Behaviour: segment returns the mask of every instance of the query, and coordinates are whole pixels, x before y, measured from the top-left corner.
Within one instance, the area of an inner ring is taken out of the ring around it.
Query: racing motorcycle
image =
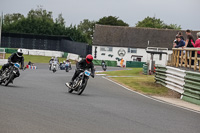
[[[77,92],[78,95],[81,95],[85,89],[86,86],[89,78],[90,75],[91,77],[91,72],[87,70],[84,70],[80,69],[81,72],[74,81],[70,87],[68,87],[68,92],[71,93],[74,91]]]
[[[9,83],[13,83],[14,78],[19,76],[19,67],[20,67],[19,63],[11,63],[11,65],[3,71],[0,77],[0,84],[2,84],[3,83],[6,87]]]
[[[102,68],[105,72],[107,68],[105,63],[102,63]]]
[[[57,70],[58,66],[57,62],[53,62],[51,68],[51,69],[53,72],[54,74]]]
[[[66,72],[69,72],[70,63],[69,65],[68,61],[65,65],[65,68]]]

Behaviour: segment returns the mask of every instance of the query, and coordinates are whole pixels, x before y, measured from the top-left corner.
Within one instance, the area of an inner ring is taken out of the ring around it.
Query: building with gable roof
[[[175,37],[180,30],[163,29],[145,28],[139,28],[122,26],[118,26],[98,25],[96,23],[94,32],[93,37],[92,56],[93,55],[95,59],[102,60],[118,61],[117,62],[119,66],[119,64],[122,57],[125,61],[135,61],[146,62],[151,59],[150,55],[146,52],[147,47],[152,47],[153,52],[154,51],[165,52],[168,54],[166,55],[154,55],[154,59],[157,65],[158,64],[165,65],[168,59],[169,59],[169,55],[172,54],[173,40],[174,42]],[[197,31],[192,31],[192,33],[196,40],[196,35]],[[184,37],[186,38],[186,36],[185,31],[181,31]]]

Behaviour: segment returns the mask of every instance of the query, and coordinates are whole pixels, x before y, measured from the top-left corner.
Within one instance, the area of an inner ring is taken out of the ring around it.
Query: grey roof
[[[102,46],[124,47],[137,48],[157,47],[161,47],[165,48],[172,49],[174,39],[179,30],[160,29],[148,28],[140,28],[121,26],[117,26],[99,25],[95,25],[95,28],[93,40],[93,45]],[[192,31],[192,35],[193,33],[195,40],[197,31]],[[186,38],[185,30],[180,32],[184,33],[183,34],[184,38]],[[149,40],[149,44],[148,46],[148,42]]]

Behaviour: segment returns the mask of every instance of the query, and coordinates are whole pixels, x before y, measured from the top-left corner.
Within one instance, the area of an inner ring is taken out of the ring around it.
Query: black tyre
[[[73,89],[72,88],[68,88],[68,92],[71,93],[73,92]]]
[[[6,80],[4,85],[7,86],[14,78],[14,74],[12,73],[10,77]]]
[[[85,79],[85,81],[81,87],[77,92],[78,95],[81,95],[85,89],[85,88],[87,84],[88,79]]]

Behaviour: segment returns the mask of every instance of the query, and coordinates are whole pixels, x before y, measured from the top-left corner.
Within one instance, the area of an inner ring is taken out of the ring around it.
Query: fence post
[[[181,68],[183,64],[183,50],[181,50]]]
[[[174,62],[174,66],[176,66],[177,58],[177,52],[179,51],[175,50],[174,60],[175,58]]]
[[[185,66],[187,69],[188,61],[188,50],[184,50],[186,51],[185,54]]]
[[[192,51],[189,51],[189,67],[191,70],[191,61],[192,55]]]
[[[179,60],[180,56],[179,58],[180,54],[180,50],[178,50],[177,57],[176,67],[180,66],[179,65]]]
[[[194,65],[194,70],[196,70],[197,66],[197,50],[195,50],[195,54]]]

